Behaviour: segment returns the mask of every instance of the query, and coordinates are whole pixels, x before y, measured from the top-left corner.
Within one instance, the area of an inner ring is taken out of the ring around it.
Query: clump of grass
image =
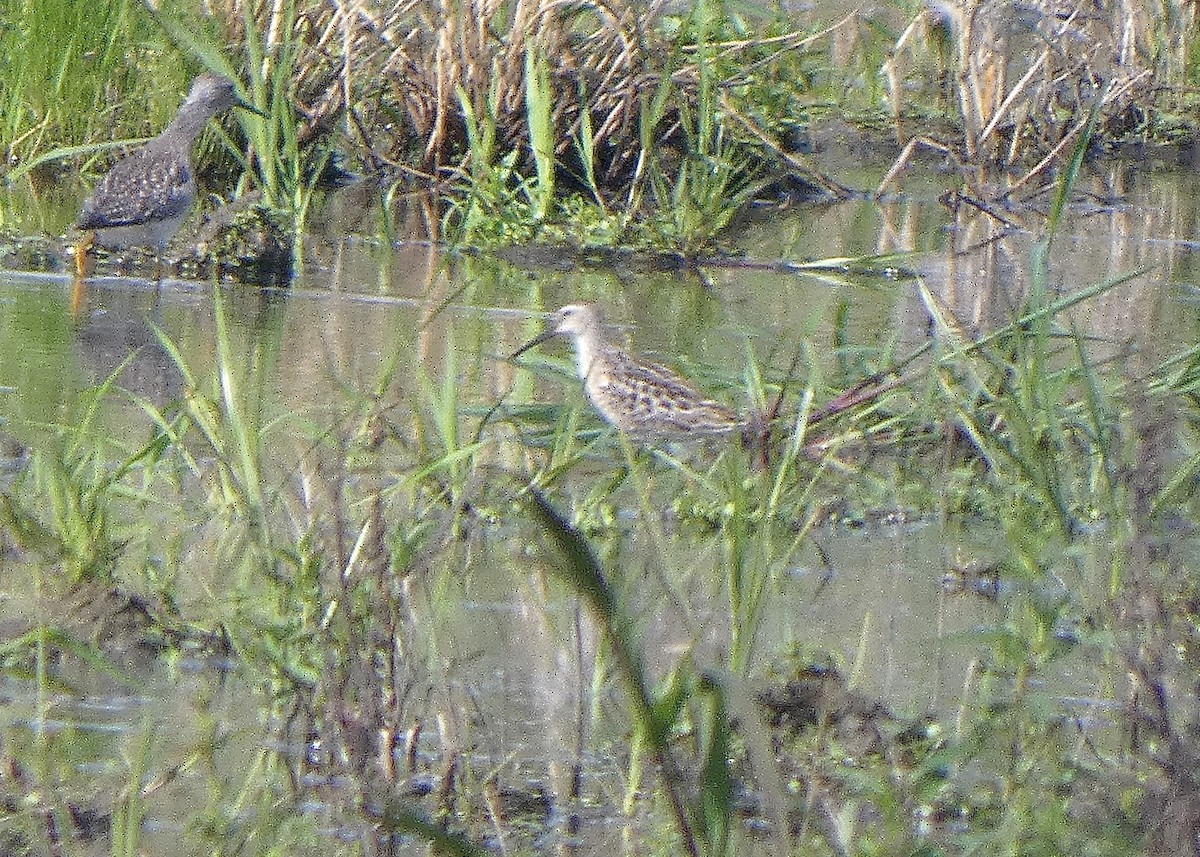
[[[268,353],[272,347],[270,339],[260,337],[252,347],[258,352],[246,362],[234,356],[235,342],[228,325],[223,300],[218,293],[214,301],[219,374],[210,388],[199,383],[173,342],[160,333],[159,343],[173,360],[189,392],[177,415],[160,410],[145,401],[142,405],[153,418],[164,441],[183,456],[183,460],[197,479],[205,476],[205,468],[189,447],[188,439],[194,436],[203,446],[202,460],[214,462],[216,472],[209,500],[214,508],[221,509],[227,524],[240,524],[233,529],[246,539],[244,555],[255,557],[269,569],[273,561],[272,532],[267,519],[273,500],[266,489],[263,467],[263,376],[269,365]],[[231,544],[237,550],[238,538]]]
[[[670,78],[663,78],[652,97],[642,99],[639,120],[641,153],[629,195],[630,208],[636,212],[643,184],[648,185],[655,202],[653,219],[665,244],[691,256],[710,244],[757,190],[752,159],[728,136],[729,130],[721,123],[717,87],[713,67],[713,3],[696,3],[687,31],[693,40],[699,77],[694,110],[686,94],[678,90]],[[660,129],[673,120],[683,136],[678,166],[672,174],[671,164],[658,157]]]
[[[489,244],[495,242],[511,244],[527,242],[537,233],[529,201],[531,194],[523,192],[528,186],[516,168],[518,151],[511,151],[499,157],[497,150],[496,100],[500,94],[495,84],[489,92],[489,101],[483,113],[476,112],[465,92],[459,91],[458,95],[465,116],[470,155],[468,169],[463,178],[460,190],[453,198],[443,221],[443,233],[465,242]]]
[[[725,86],[744,61],[758,61],[758,80],[787,78],[804,54],[804,39],[744,37],[758,25],[729,14],[721,3],[702,3],[680,13],[657,1],[646,8],[535,6],[494,6],[475,14],[454,6],[440,21],[425,20],[416,5],[398,5],[368,33],[355,21],[319,20],[313,27],[326,31],[338,25],[362,69],[375,67],[399,89],[408,139],[393,133],[383,145],[420,147],[427,170],[450,175],[456,188],[448,197],[455,214],[449,236],[473,243],[541,237],[552,240],[600,238],[610,243],[655,243],[673,248],[706,247],[747,197],[765,134],[746,134],[745,123],[727,122],[732,89]],[[595,206],[604,230],[580,234],[562,215],[564,204],[577,216],[581,205],[578,190]],[[386,37],[401,31],[418,34],[401,42]],[[515,34],[509,41],[495,39],[498,32]],[[361,107],[378,102],[375,90]]]
[[[97,388],[81,398],[75,419],[61,427],[31,425],[24,427],[33,445],[28,466],[11,490],[0,491],[0,522],[24,550],[41,557],[44,562],[60,566],[69,584],[87,582],[112,583],[116,562],[124,546],[120,523],[114,520],[113,510],[122,480],[152,451],[146,447],[112,467],[107,458],[114,451],[98,441],[101,407],[114,388],[123,364]],[[31,503],[29,495],[38,499]]]

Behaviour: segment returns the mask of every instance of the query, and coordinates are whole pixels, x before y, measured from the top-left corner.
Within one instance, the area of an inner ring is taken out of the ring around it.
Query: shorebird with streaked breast
[[[187,96],[171,123],[158,135],[116,163],[97,185],[84,204],[76,225],[85,234],[76,248],[77,290],[80,290],[88,250],[95,244],[116,249],[140,246],[155,248],[161,264],[161,254],[186,217],[196,197],[196,185],[190,151],[208,121],[232,106],[264,114],[238,97],[234,82],[221,74],[203,73],[196,77]],[[73,295],[73,306],[78,296]]]
[[[604,419],[619,430],[635,437],[662,436],[701,438],[737,433],[745,429],[747,421],[727,405],[709,398],[673,371],[630,354],[614,343],[598,308],[592,303],[572,303],[550,314],[543,332],[513,353],[513,359],[539,344],[555,337],[569,338],[573,344],[578,371],[588,400]]]

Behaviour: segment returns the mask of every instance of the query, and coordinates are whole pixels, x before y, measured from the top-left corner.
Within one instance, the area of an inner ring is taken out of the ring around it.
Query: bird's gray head
[[[214,115],[228,108],[242,103],[237,95],[234,82],[227,77],[206,71],[195,78],[185,102],[185,106],[196,106],[203,105],[206,110]]]

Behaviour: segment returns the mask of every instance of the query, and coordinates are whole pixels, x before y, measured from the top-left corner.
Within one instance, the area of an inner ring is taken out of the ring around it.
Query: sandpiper
[[[154,248],[159,256],[184,220],[196,197],[196,187],[190,153],[194,143],[208,121],[230,107],[237,106],[262,115],[260,111],[238,98],[233,80],[221,75],[202,72],[193,82],[190,92],[170,124],[159,135],[117,162],[98,184],[84,204],[76,225],[86,233],[76,249],[77,274],[82,274],[87,252],[93,243],[112,248],[142,246]]]
[[[544,332],[513,353],[514,358],[540,343],[557,336],[569,337],[573,342],[578,371],[588,400],[606,421],[622,431],[635,436],[673,435],[679,437],[702,437],[727,434],[743,430],[747,422],[726,405],[708,398],[671,370],[630,355],[611,341],[598,308],[589,302],[565,305],[549,317]]]

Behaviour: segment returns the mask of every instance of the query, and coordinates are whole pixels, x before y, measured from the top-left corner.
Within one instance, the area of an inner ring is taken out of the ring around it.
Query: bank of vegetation
[[[816,199],[895,191],[912,160],[943,163],[961,175],[965,192],[989,204],[1027,201],[1051,180],[1089,128],[1095,150],[1192,145],[1196,131],[1190,87],[1195,77],[1193,8],[1167,2],[1079,7],[1044,2],[889,3],[845,12],[699,0],[689,5],[664,2],[400,3],[384,7],[295,2],[144,5],[123,0],[98,13],[83,3],[13,5],[0,28],[0,46],[12,60],[0,106],[0,140],[9,166],[23,172],[43,158],[92,171],[105,167],[108,141],[151,134],[163,126],[192,75],[203,66],[238,77],[267,119],[244,114],[222,162],[295,226],[301,226],[317,189],[348,171],[380,181],[388,204],[411,189],[432,189],[439,203],[433,237],[471,245],[566,240],[584,246],[648,246],[694,254],[707,248],[749,200]],[[853,188],[820,152],[830,136],[852,139],[850,149],[894,164],[879,185]]]

